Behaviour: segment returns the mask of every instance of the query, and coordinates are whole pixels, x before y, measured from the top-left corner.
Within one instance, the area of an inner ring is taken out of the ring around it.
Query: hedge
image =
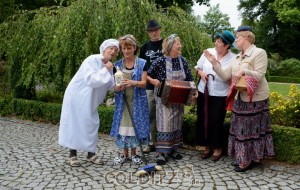
[[[0,98],[0,116],[16,116],[22,119],[28,119],[34,121],[40,121],[55,124],[59,123],[61,108],[61,104],[40,102],[36,101],[19,99],[15,99],[9,100]],[[292,164],[300,164],[300,130],[296,128],[284,127],[276,125],[272,125],[274,142],[275,150],[275,159],[279,161],[285,161]],[[182,129],[183,129],[183,134],[184,144],[189,145],[195,145],[196,137],[196,116],[191,114],[185,114],[184,117]],[[112,121],[113,111],[113,107],[99,106],[98,110],[100,117],[100,127],[99,131],[103,133],[109,133]],[[230,125],[226,118],[226,122],[224,126],[227,132]],[[224,138],[225,143],[227,139]]]
[[[292,77],[275,76],[269,76],[269,82],[275,82],[290,83],[300,83],[300,78]]]

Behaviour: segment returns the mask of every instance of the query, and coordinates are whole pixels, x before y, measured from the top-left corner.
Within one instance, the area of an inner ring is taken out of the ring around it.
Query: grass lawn
[[[270,93],[271,92],[277,92],[283,96],[287,96],[291,85],[293,84],[289,83],[279,83],[269,82]],[[300,88],[300,84],[296,84],[298,88],[299,90]]]

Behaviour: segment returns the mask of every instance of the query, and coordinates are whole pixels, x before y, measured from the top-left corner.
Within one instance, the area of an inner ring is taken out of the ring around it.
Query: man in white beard
[[[91,55],[85,59],[77,72],[69,83],[64,95],[61,114],[59,132],[59,145],[66,147],[70,149],[69,162],[72,167],[80,166],[80,162],[77,157],[77,150],[88,152],[87,161],[97,164],[104,164],[96,154],[96,146],[98,141],[99,117],[97,109],[99,105],[103,102],[108,90],[112,90],[114,87],[113,64],[111,61],[117,54],[119,50],[119,42],[114,39],[108,39],[103,42],[100,47],[100,54]]]

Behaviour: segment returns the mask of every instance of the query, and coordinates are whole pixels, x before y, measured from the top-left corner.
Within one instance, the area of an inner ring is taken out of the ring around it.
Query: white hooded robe
[[[96,153],[95,152],[98,139],[99,119],[98,110],[97,112],[98,107],[103,101],[107,93],[107,91],[113,89],[114,84],[114,80],[112,71],[108,71],[101,59],[103,57],[100,53],[95,55],[92,55],[86,58],[75,75],[74,75],[65,92],[63,101],[60,124],[59,131],[59,145],[72,149]]]

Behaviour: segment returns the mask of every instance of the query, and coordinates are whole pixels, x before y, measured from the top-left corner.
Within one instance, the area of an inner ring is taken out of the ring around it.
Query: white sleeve
[[[197,65],[193,68],[198,69],[199,69],[203,70],[203,66],[205,61],[205,57],[203,53],[200,58],[197,62]]]
[[[111,89],[114,84],[114,80],[112,72],[108,71],[106,67],[102,64],[104,63],[100,63],[102,68],[97,68],[97,63],[95,59],[87,58],[83,63],[83,68],[84,80],[86,84],[93,87],[94,88],[98,88],[104,85],[109,85],[109,89],[110,87]]]

